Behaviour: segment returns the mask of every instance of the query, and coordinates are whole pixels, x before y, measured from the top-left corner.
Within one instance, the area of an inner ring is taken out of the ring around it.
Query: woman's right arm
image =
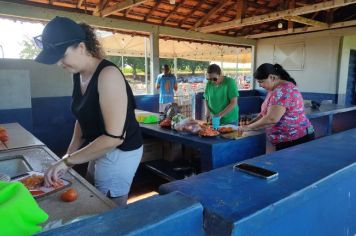
[[[251,124],[256,122],[262,118],[263,116],[261,114],[257,114],[259,115],[253,119],[252,120],[247,123],[250,124]]]
[[[82,139],[82,133],[80,125],[78,121],[76,120],[75,124],[72,138],[69,146],[67,150],[67,154],[70,154],[76,151],[81,147],[84,142],[84,139]]]

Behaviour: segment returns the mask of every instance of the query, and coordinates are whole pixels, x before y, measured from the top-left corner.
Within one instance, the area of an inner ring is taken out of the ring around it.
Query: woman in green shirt
[[[237,88],[236,83],[233,79],[222,75],[221,70],[219,66],[215,64],[210,64],[207,70],[207,78],[208,82],[206,86],[205,91],[204,97],[206,106],[206,116],[209,121],[213,117],[211,116],[217,117],[216,116],[220,117],[220,124],[232,124],[237,125],[238,121],[238,99],[239,93]]]

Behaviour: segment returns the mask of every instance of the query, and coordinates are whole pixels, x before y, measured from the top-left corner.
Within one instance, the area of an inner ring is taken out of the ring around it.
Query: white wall
[[[72,92],[72,78],[70,74],[64,70],[55,65],[44,65],[36,62],[32,60],[12,59],[0,59],[0,72],[2,71],[8,73],[9,76],[14,76],[24,70],[28,71],[30,80],[31,94],[31,98],[46,97],[52,97],[71,96]],[[0,80],[0,86],[2,87],[4,82]]]
[[[305,43],[305,58],[304,69],[299,71],[288,71],[297,82],[299,87],[302,92],[324,93],[337,94],[338,92],[339,62],[341,42],[344,35],[349,35],[356,34],[356,28],[348,28],[344,29],[326,31],[278,37],[258,40],[256,51],[256,67],[265,62],[273,63],[273,59],[274,45],[282,44]]]
[[[0,93],[1,97],[0,102],[0,110],[13,109],[27,108],[31,108],[31,100],[30,79],[28,70],[0,70]]]

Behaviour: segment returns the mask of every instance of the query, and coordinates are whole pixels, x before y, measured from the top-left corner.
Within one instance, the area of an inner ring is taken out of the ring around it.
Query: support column
[[[150,85],[150,90],[151,94],[157,93],[157,92],[155,88],[155,83],[156,79],[159,74],[160,70],[159,63],[159,37],[158,32],[152,32],[154,33],[150,33],[150,78],[151,82]]]
[[[122,73],[124,70],[124,58],[122,54],[121,59],[121,65],[122,63],[121,67]]]
[[[178,79],[177,74],[178,70],[177,65],[177,57],[174,57],[174,74],[177,79]]]
[[[256,89],[256,85],[255,81],[253,77],[253,74],[256,68],[255,69],[256,65],[256,51],[255,46],[252,46],[251,49],[251,54],[252,58],[251,63],[251,71],[250,75],[252,79],[252,86],[251,84],[252,88],[252,89]]]
[[[145,52],[145,78],[146,94],[150,93],[149,92],[149,87],[150,87],[148,83],[148,57],[147,59],[148,54],[147,39],[147,37],[144,38]]]
[[[239,84],[240,86],[239,73],[239,64],[238,66],[239,62],[238,57],[239,56],[237,52],[236,68],[236,84],[238,88],[239,89],[240,89]]]

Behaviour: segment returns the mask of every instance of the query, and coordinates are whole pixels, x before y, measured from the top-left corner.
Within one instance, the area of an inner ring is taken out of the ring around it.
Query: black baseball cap
[[[85,40],[86,35],[84,29],[78,24],[69,18],[57,16],[49,22],[45,27],[41,35],[34,38],[36,45],[42,49],[40,53],[35,59],[35,61],[45,64],[55,64],[63,57],[65,52],[68,47],[81,42]]]

